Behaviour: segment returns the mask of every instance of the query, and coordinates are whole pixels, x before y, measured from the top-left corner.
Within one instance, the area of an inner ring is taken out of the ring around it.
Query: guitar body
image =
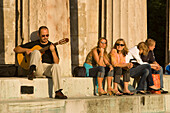
[[[24,69],[28,70],[30,65],[30,55],[26,55],[25,53],[18,53],[17,56],[18,64]],[[47,46],[43,48],[41,46],[37,45],[36,45],[30,49],[33,50],[31,51],[38,50],[41,52],[41,56],[44,52],[45,53],[46,50],[48,50],[50,45]],[[53,43],[54,46],[59,45],[61,45],[66,43],[70,40],[68,38],[64,38],[55,43]]]
[[[30,63],[30,55],[29,55],[22,53],[18,53],[17,56],[18,64],[23,68],[27,70],[29,69]],[[38,45],[36,45],[32,48],[30,49],[33,50],[31,51],[38,50],[42,49],[42,47]]]

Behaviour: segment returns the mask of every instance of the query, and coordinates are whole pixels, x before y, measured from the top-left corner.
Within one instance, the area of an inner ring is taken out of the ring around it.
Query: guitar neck
[[[49,49],[50,45],[47,46],[39,50],[41,53],[42,53]],[[58,45],[58,42],[57,42],[53,44],[54,46]]]

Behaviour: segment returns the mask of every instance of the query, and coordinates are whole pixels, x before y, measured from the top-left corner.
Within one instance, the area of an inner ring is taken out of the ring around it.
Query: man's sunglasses
[[[42,37],[46,37],[44,36],[49,37],[49,34],[45,35],[41,35]]]
[[[118,44],[117,42],[116,46],[124,46],[124,44]]]

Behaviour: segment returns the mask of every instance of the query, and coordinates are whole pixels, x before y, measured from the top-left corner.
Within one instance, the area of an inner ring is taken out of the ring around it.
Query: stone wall
[[[146,0],[106,0],[54,0],[18,0],[14,1],[0,0],[0,15],[2,19],[0,19],[0,35],[1,40],[0,49],[0,60],[1,64],[6,63],[15,63],[15,53],[13,52],[13,48],[18,45],[23,44],[30,41],[38,39],[37,35],[37,31],[40,26],[44,25],[48,26],[50,34],[49,41],[55,42],[63,38],[69,37],[70,42],[66,44],[57,46],[59,53],[61,61],[61,67],[64,67],[63,76],[72,76],[71,71],[75,66],[82,65],[84,63],[86,56],[91,49],[97,45],[98,37],[103,36],[108,39],[108,46],[107,51],[109,52],[112,47],[114,42],[120,37],[125,39],[129,48],[137,44],[141,41],[145,40],[147,36],[147,25],[146,4]]]

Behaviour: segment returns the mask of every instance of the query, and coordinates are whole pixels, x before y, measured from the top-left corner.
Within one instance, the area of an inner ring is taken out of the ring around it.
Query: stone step
[[[37,78],[31,81],[26,78],[13,77],[9,77],[3,78],[1,76],[0,81],[0,89],[1,87],[0,94],[0,100],[11,99],[22,99],[29,98],[27,99],[36,98],[41,98],[54,97],[54,93],[55,94],[53,90],[52,79],[46,78]],[[88,77],[84,78],[78,77],[63,77],[62,79],[63,93],[69,97],[80,97],[93,96],[95,93],[95,79]],[[170,76],[168,75],[164,75],[164,88],[170,91]],[[132,81],[128,83],[130,83],[132,84],[133,79],[130,80]],[[106,90],[106,86],[105,84],[105,88]]]
[[[54,97],[54,91],[52,90],[53,88],[52,79],[48,78],[37,78],[33,80],[29,80],[26,78],[10,77],[6,77],[8,78],[0,78],[0,89],[1,87],[0,94],[0,99],[14,99],[33,98],[39,98]],[[93,83],[93,78],[81,78],[69,77],[66,77],[62,78],[63,93],[69,97],[78,97],[89,96],[93,96],[94,92]]]
[[[0,113],[169,113],[170,111],[170,94],[163,94],[159,95],[153,94],[148,94],[150,95],[146,95],[120,96],[97,96],[79,97],[71,98],[64,100],[54,99],[50,98],[32,99],[24,99],[10,100],[0,101]]]
[[[164,89],[165,89],[169,91],[170,91],[170,75],[163,75],[163,83]]]

